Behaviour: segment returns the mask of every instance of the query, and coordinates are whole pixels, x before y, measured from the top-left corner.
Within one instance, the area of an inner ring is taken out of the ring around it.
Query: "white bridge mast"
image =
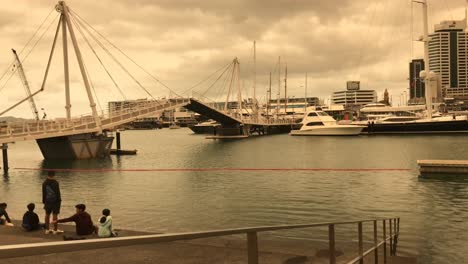
[[[59,13],[60,11],[63,17],[59,23],[68,26],[68,30],[70,35],[77,59],[80,70],[86,90],[88,97],[93,116],[95,120],[96,126],[100,129],[99,133],[102,133],[102,126],[100,118],[98,115],[95,102],[92,94],[89,82],[84,65],[82,55],[79,48],[74,32],[70,18],[69,13],[68,7],[64,1],[59,1],[59,2],[56,8]],[[68,57],[69,56],[65,57],[66,47],[66,38],[64,38],[64,54],[65,74],[65,78],[67,93],[67,100],[69,100],[69,86],[67,89],[68,75]],[[67,116],[70,107],[69,102],[67,102]],[[63,23],[64,20],[67,23]],[[66,33],[63,34],[66,35]]]

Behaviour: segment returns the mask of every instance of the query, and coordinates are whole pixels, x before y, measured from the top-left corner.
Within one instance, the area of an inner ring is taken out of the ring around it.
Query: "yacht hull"
[[[453,120],[451,121],[431,121],[419,122],[393,123],[376,123],[368,126],[364,128],[363,133],[375,134],[419,134],[442,133],[468,133],[468,120]]]
[[[215,126],[216,125],[212,125],[208,126],[208,125],[203,126],[197,125],[199,126],[195,125],[193,126],[189,126],[190,129],[196,134],[214,134]]]
[[[291,136],[346,136],[359,135],[364,128],[364,126],[346,125],[339,125],[335,126],[321,126],[313,127],[301,130],[292,130],[290,133]]]

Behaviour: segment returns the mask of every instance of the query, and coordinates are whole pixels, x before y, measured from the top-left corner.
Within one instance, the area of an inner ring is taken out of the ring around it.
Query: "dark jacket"
[[[61,195],[60,191],[59,184],[56,180],[52,179],[46,179],[43,184],[42,187],[42,200],[44,204],[51,204],[60,203],[61,201]]]
[[[28,211],[24,214],[22,223],[23,227],[27,227],[32,230],[37,228],[39,225],[39,218],[37,214],[35,212],[31,211]]]
[[[4,216],[7,222],[10,223],[11,223],[11,221],[8,215],[8,214],[4,208],[0,208],[0,219],[3,215]]]
[[[76,231],[77,235],[88,235],[92,234],[95,230],[95,227],[93,223],[90,215],[86,212],[81,212],[83,213],[76,214],[68,218],[58,220],[58,223],[73,222],[75,222],[76,226]]]

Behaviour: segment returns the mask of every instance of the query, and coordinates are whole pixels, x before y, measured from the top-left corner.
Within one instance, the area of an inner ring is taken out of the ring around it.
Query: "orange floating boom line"
[[[62,169],[40,168],[13,168],[14,170],[33,171],[45,171],[68,172],[208,172],[223,171],[227,172],[244,171],[264,171],[277,172],[292,171],[305,172],[310,171],[333,172],[368,172],[401,171],[412,171],[417,169],[399,168],[140,168],[118,169]]]

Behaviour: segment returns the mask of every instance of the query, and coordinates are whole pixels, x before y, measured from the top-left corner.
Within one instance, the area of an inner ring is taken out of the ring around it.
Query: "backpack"
[[[55,203],[57,200],[57,196],[55,192],[51,186],[50,185],[46,185],[45,191],[46,193],[45,198],[45,202],[48,203]]]

